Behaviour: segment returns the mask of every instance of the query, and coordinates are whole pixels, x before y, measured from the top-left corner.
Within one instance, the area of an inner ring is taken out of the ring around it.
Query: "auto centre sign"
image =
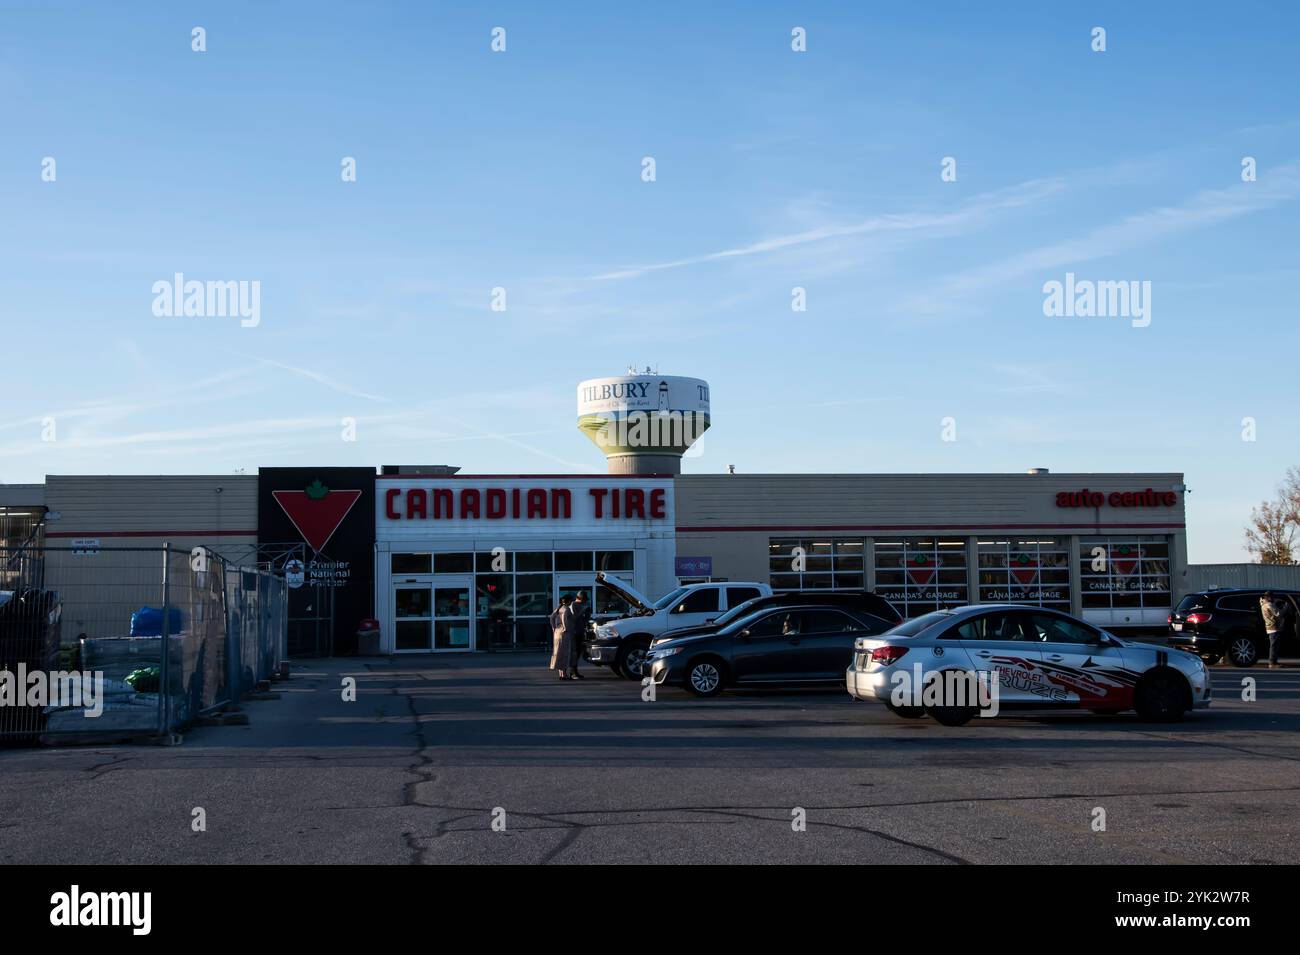
[[[1115,508],[1169,508],[1176,507],[1178,503],[1178,494],[1172,490],[1160,491],[1148,487],[1142,490],[1119,490],[1108,492],[1096,491],[1085,488],[1079,491],[1062,491],[1056,494],[1055,504],[1059,508],[1099,508],[1106,505]]]
[[[557,535],[587,531],[597,533],[661,534],[674,528],[673,487],[671,479],[598,477],[569,479],[525,477],[448,478],[444,476],[379,477],[376,496],[376,525],[379,538],[430,536],[436,534],[488,531],[496,533]]]

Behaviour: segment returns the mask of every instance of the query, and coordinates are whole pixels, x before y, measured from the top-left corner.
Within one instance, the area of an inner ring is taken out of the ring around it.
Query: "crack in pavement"
[[[121,754],[106,762],[98,763],[83,769],[83,772],[93,774],[90,781],[94,781],[118,769],[121,764],[131,761],[131,755]]]

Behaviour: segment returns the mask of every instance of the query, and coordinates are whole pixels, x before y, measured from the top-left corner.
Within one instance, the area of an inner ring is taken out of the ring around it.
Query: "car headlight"
[[[596,628],[596,632],[598,637],[606,639],[618,639],[618,631],[614,626],[602,625]]]
[[[661,658],[673,655],[679,653],[682,648],[680,647],[675,647],[673,648],[666,648],[656,650],[649,654],[652,657],[657,658]]]

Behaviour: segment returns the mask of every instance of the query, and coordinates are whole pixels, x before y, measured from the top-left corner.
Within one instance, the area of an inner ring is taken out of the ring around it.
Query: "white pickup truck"
[[[624,581],[601,572],[596,575],[597,585],[616,593],[631,606],[631,610],[623,616],[594,625],[585,638],[585,655],[592,663],[610,666],[613,671],[629,679],[641,679],[646,653],[652,640],[671,630],[700,625],[743,602],[773,593],[768,584],[749,582],[712,582],[681,586],[653,601],[636,591]]]

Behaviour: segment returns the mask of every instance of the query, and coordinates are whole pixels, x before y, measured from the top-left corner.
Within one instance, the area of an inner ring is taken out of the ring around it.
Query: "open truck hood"
[[[618,595],[639,611],[645,611],[651,609],[651,601],[622,580],[616,577],[608,576],[603,572],[597,572],[596,577],[597,585],[601,586]]]

